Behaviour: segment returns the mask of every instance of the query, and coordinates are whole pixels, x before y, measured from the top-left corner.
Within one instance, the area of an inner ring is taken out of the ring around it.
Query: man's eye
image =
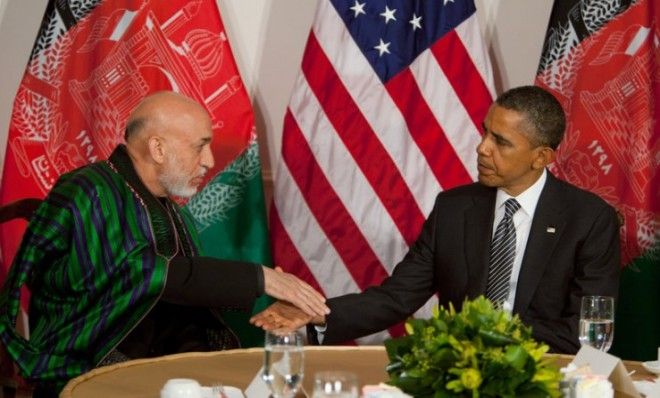
[[[496,140],[496,144],[502,146],[510,146],[510,143],[506,140],[500,137],[497,137]]]

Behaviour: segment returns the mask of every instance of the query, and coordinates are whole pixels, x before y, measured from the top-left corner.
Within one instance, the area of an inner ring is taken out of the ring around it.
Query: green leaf
[[[432,318],[431,321],[432,323],[438,331],[442,333],[446,333],[448,331],[448,327],[447,323],[443,320],[442,319]]]
[[[522,370],[525,365],[527,361],[528,355],[526,351],[522,347],[517,345],[507,347],[505,354],[505,358],[508,363],[514,368],[518,370]]]
[[[497,331],[491,330],[480,329],[478,333],[481,338],[486,345],[499,346],[503,346],[507,344],[511,344],[516,342],[515,340],[508,336]]]
[[[424,387],[420,382],[419,378],[413,377],[406,375],[401,375],[396,381],[395,385],[404,391],[416,397],[423,394],[431,394],[434,392],[428,387]]]
[[[445,390],[437,390],[433,396],[433,398],[455,398],[458,396]]]
[[[431,360],[434,366],[440,368],[449,368],[460,356],[452,349],[448,347],[439,350],[431,355]]]
[[[389,339],[384,342],[387,354],[389,359],[392,360],[400,356],[405,352],[409,352],[414,342],[413,336],[404,336],[399,338],[393,339]]]
[[[516,395],[517,397],[526,398],[545,398],[549,396],[548,392],[544,389],[539,387],[539,386],[534,385],[529,388],[522,391],[517,391]]]
[[[422,330],[428,323],[428,321],[424,319],[411,319],[406,322],[409,324],[416,330]]]
[[[414,368],[416,369],[411,369],[407,371],[407,375],[412,378],[420,379],[424,376],[424,372],[420,369]]]

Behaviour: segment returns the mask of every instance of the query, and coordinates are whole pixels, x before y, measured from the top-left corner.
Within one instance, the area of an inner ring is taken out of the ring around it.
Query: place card
[[[657,397],[655,398],[660,397],[660,378],[658,378],[653,384],[651,388],[651,390],[647,396],[648,398]]]
[[[263,371],[263,367],[261,367],[253,379],[245,390],[245,394],[246,398],[261,398],[270,396],[270,391],[267,385],[262,378]]]
[[[579,351],[572,362],[578,367],[585,366],[589,366],[594,374],[602,375],[608,378],[614,388],[616,396],[622,396],[633,398],[641,398],[641,396],[635,387],[622,361],[617,357],[606,353],[589,346],[584,345]]]
[[[263,367],[261,367],[256,374],[248,386],[245,391],[245,398],[260,398],[269,397],[271,394],[267,384],[263,381],[262,377],[263,371]],[[296,398],[303,398],[307,397],[301,384],[301,386],[295,397]]]

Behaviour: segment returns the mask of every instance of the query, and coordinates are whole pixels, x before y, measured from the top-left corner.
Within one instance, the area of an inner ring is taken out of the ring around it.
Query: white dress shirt
[[[539,198],[547,178],[547,171],[544,169],[542,174],[536,182],[515,198],[522,207],[513,215],[513,221],[516,232],[516,241],[515,254],[509,286],[509,292],[508,297],[503,304],[503,309],[512,313],[516,293],[517,283],[526,246],[530,231],[531,225]],[[505,214],[505,201],[512,197],[502,190],[498,188],[496,197],[493,230],[493,236],[498,224]]]

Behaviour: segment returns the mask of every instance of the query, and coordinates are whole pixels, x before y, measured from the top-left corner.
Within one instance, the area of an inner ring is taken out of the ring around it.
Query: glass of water
[[[579,328],[579,340],[582,345],[588,345],[599,350],[606,352],[610,349],[612,343],[614,331],[614,298],[607,296],[586,296],[582,297],[581,306]]]
[[[304,373],[304,357],[302,339],[301,335],[295,332],[290,333],[278,334],[267,332],[265,338],[265,347],[264,368],[262,377],[270,389],[273,398],[293,398],[302,381]]]
[[[343,371],[323,371],[315,374],[314,387],[312,398],[358,398],[359,396],[357,377],[354,373]]]

